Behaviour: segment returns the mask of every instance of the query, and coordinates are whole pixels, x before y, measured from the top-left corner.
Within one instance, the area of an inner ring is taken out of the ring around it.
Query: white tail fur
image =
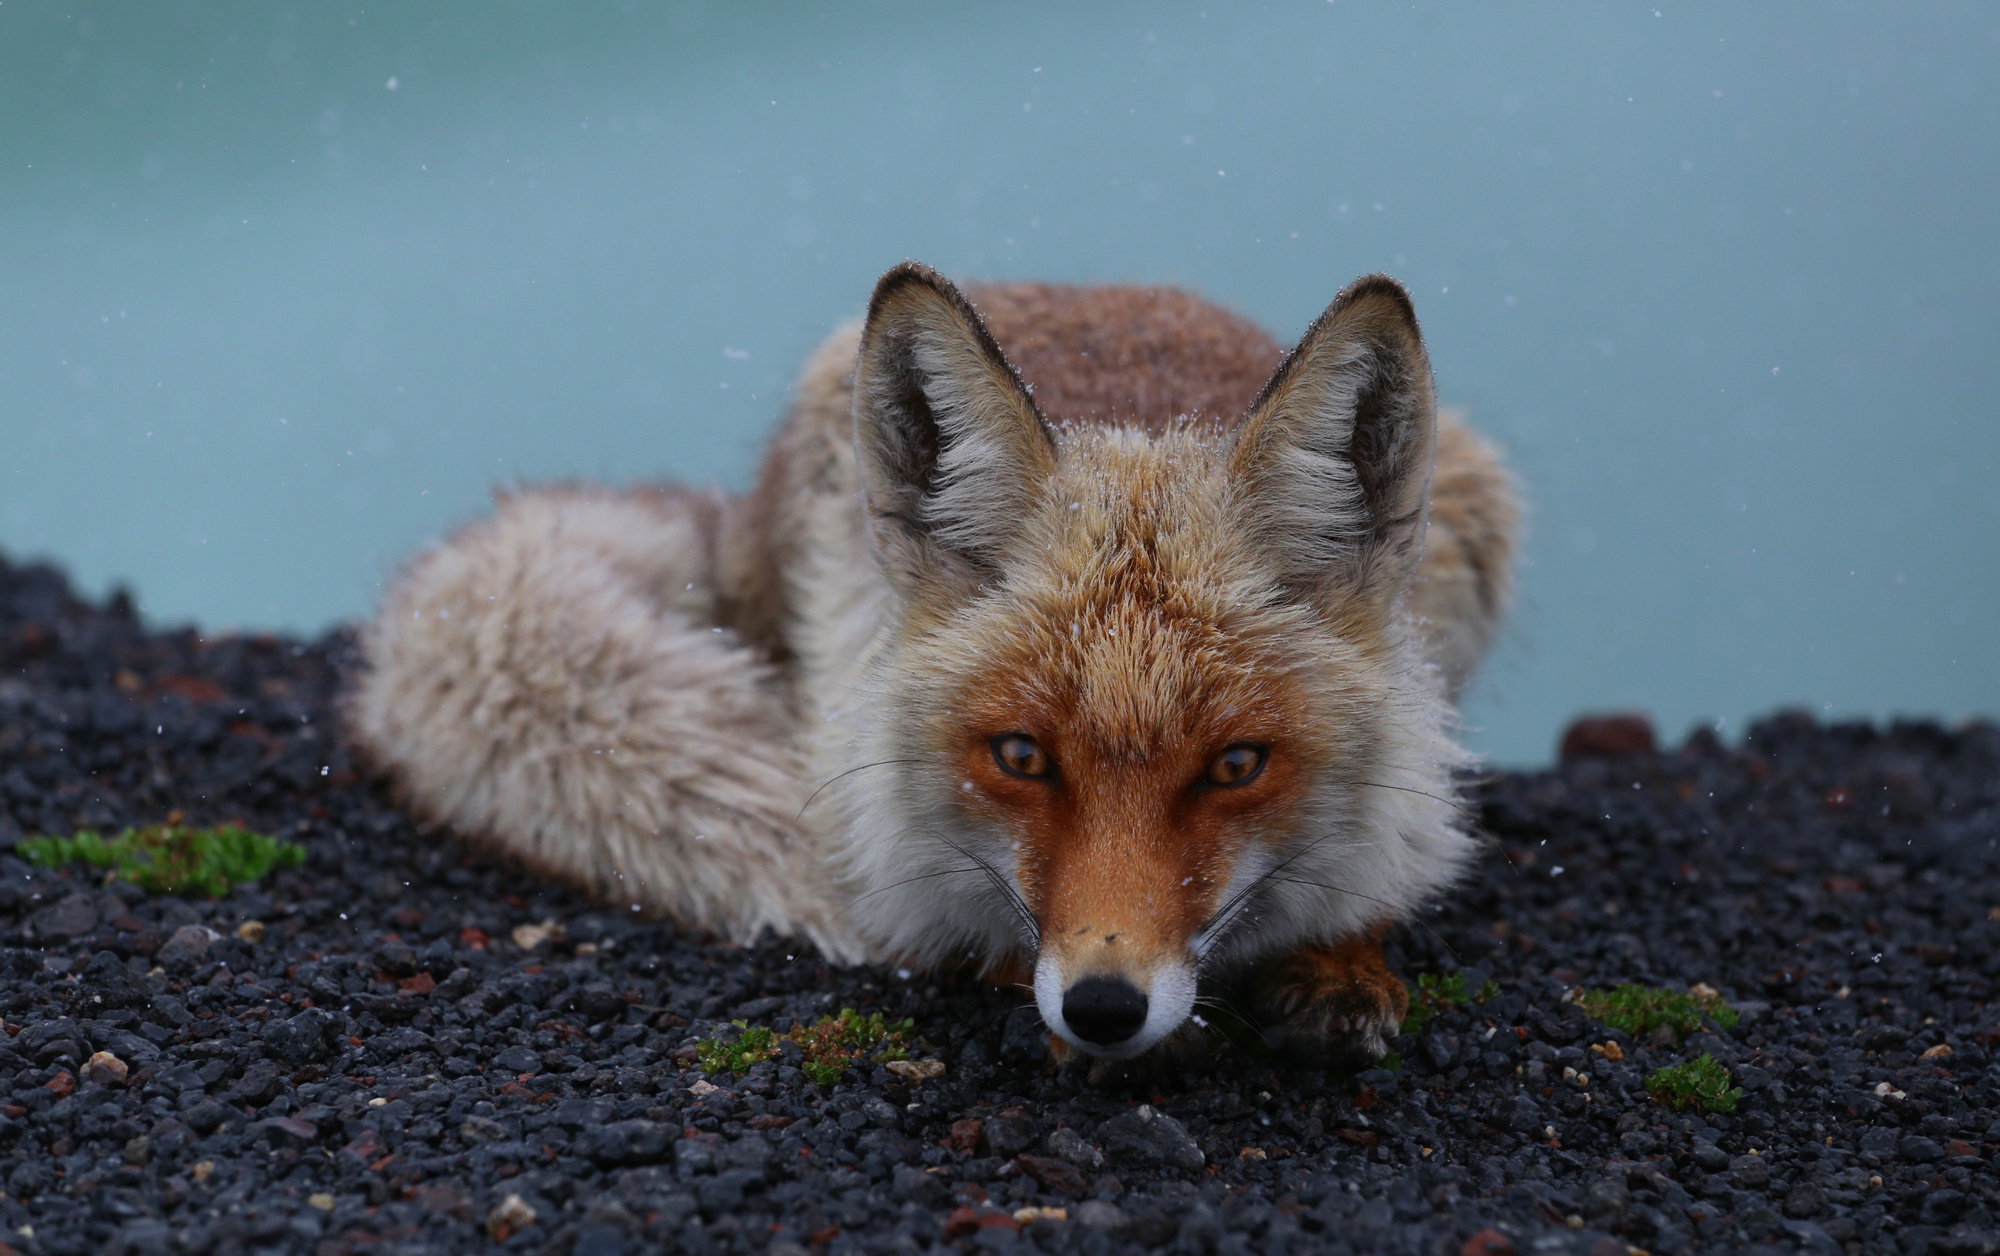
[[[376,759],[395,768],[415,810],[468,836],[485,837],[532,866],[593,889],[606,900],[662,908],[686,923],[745,940],[764,928],[803,932],[834,955],[847,953],[815,876],[800,865],[802,840],[795,822],[805,791],[788,735],[784,698],[768,666],[730,633],[707,625],[712,589],[704,564],[716,503],[694,494],[556,490],[508,494],[496,513],[415,560],[397,581],[363,641],[369,668],[350,699],[349,724]]]

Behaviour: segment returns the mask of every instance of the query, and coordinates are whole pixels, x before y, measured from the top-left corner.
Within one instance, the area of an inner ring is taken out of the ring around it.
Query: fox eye
[[[1262,747],[1246,744],[1238,744],[1226,748],[1212,760],[1207,771],[1207,782],[1217,786],[1238,786],[1246,783],[1258,775],[1266,761],[1267,753]]]
[[[1006,772],[1020,777],[1041,778],[1052,775],[1052,765],[1048,756],[1036,740],[1023,734],[1011,733],[994,737],[990,743],[995,761]]]

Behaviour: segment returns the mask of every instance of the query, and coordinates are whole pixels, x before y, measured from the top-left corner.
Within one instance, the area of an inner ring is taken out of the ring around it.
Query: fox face
[[[845,827],[859,925],[887,950],[929,964],[964,958],[1025,966],[1044,1022],[1063,1040],[1092,1055],[1123,1059],[1155,1046],[1193,1016],[1203,988],[1223,973],[1302,944],[1336,941],[1403,914],[1454,874],[1467,842],[1457,823],[1450,774],[1461,758],[1444,731],[1445,708],[1407,622],[1405,597],[1421,555],[1434,423],[1429,369],[1406,296],[1390,280],[1363,280],[1340,295],[1243,416],[1185,415],[1155,431],[1042,413],[963,297],[933,272],[907,265],[884,277],[871,304],[854,381],[855,441],[873,558],[893,595],[880,645],[867,670],[868,711],[855,752],[882,770],[852,796]]]

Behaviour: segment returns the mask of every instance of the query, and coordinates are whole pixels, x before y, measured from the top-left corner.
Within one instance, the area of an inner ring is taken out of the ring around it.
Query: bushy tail
[[[812,857],[795,821],[804,793],[787,730],[785,698],[769,666],[728,631],[713,626],[710,566],[719,501],[695,492],[553,489],[503,495],[496,515],[465,528],[403,571],[362,640],[366,668],[348,702],[349,728],[373,758],[394,775],[419,813],[610,901],[660,908],[686,923],[745,940],[763,928],[806,935],[837,956],[845,952]]]

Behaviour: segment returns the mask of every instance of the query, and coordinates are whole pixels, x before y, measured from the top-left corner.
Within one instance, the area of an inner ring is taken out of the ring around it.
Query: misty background
[[[1503,445],[1533,507],[1516,615],[1465,709],[1473,745],[1505,764],[1545,761],[1564,722],[1580,710],[1647,709],[1668,737],[1794,705],[1831,717],[2000,712],[2000,235],[2000,10],[1975,4],[1232,4],[8,3],[0,6],[0,555],[58,562],[93,596],[125,583],[152,622],[313,633],[365,614],[400,559],[483,509],[491,484],[570,477],[746,483],[805,351],[862,305],[878,272],[910,256],[957,276],[1173,282],[1229,303],[1289,340],[1356,274],[1385,269],[1412,287],[1445,399]]]

